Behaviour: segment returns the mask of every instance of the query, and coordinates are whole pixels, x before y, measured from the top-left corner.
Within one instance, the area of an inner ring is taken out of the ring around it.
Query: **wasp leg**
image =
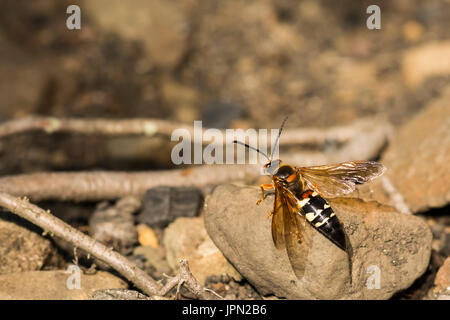
[[[276,210],[277,212],[278,208],[279,210],[282,204],[280,203],[276,208],[272,209],[268,215],[267,214],[267,218],[270,218],[275,212]]]
[[[264,200],[267,195],[266,193],[265,195],[265,191],[270,190],[272,190],[274,188],[272,184],[262,184],[260,185],[261,193],[261,199],[258,200],[256,204],[258,205]],[[274,192],[273,190],[272,192]]]

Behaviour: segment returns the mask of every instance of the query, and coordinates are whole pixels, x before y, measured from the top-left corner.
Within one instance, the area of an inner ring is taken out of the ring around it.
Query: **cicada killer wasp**
[[[355,185],[367,182],[383,174],[386,169],[382,164],[372,161],[352,161],[329,165],[302,167],[297,167],[287,164],[282,164],[280,159],[272,160],[274,152],[286,120],[287,116],[281,125],[270,159],[265,153],[242,142],[236,141],[232,142],[243,145],[260,153],[267,158],[268,162],[264,166],[265,170],[272,176],[272,184],[264,184],[260,185],[262,196],[257,205],[266,198],[266,192],[275,194],[273,209],[268,216],[272,216],[272,238],[276,249],[286,249],[293,271],[299,279],[304,276],[305,264],[308,254],[307,248],[312,248],[312,232],[304,229],[312,227],[326,237],[339,248],[346,252],[349,264],[350,282],[352,278],[351,268],[352,248],[348,237],[345,232],[342,224],[325,198],[338,197],[350,193],[355,190]],[[303,242],[307,242],[300,251],[298,245]]]

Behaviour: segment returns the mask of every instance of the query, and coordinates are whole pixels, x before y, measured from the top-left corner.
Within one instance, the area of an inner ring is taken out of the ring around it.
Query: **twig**
[[[372,134],[376,132],[382,132],[387,135],[390,135],[392,130],[391,126],[388,122],[377,117],[372,118],[365,118],[357,120],[350,124],[341,126],[337,126],[326,128],[315,128],[293,129],[284,129],[282,139],[280,139],[280,145],[292,145],[299,144],[322,145],[328,142],[334,142],[342,144],[346,143],[358,138],[362,134]]]
[[[195,278],[190,271],[188,263],[186,259],[181,259],[179,263],[179,269],[180,283],[185,284],[187,289],[197,297],[204,300],[210,300],[223,299],[222,297],[211,290],[203,287]]]
[[[68,132],[82,134],[89,134],[113,136],[134,135],[152,136],[156,135],[171,136],[174,130],[179,129],[186,129],[192,138],[194,135],[194,126],[165,120],[148,118],[148,119],[139,118],[135,119],[102,119],[60,118],[50,117],[32,116],[26,118],[8,121],[0,125],[0,138],[20,133],[32,131],[42,131],[50,134],[58,132]],[[280,145],[295,145],[304,144],[323,145],[325,142],[332,141],[339,143],[344,143],[349,141],[356,137],[362,132],[367,131],[380,126],[385,126],[386,122],[374,118],[369,119],[363,119],[356,121],[350,125],[327,128],[286,129],[280,142]],[[226,135],[225,130],[220,130],[224,137]],[[202,142],[209,143],[207,140]]]
[[[22,217],[45,230],[49,233],[65,240],[77,247],[89,253],[108,264],[134,284],[145,293],[149,295],[153,295],[158,293],[160,289],[159,285],[147,274],[120,254],[107,247],[57,218],[50,213],[31,203],[26,199],[17,198],[6,193],[0,192],[0,206],[1,206]]]
[[[129,195],[142,195],[150,188],[163,185],[170,186],[190,186],[203,187],[242,179],[248,176],[256,177],[260,172],[260,165],[205,165],[181,169],[139,173],[98,171],[71,173],[39,173],[0,177],[0,191],[19,196],[27,196],[35,201],[48,199],[59,200],[92,201],[120,198]],[[391,132],[391,127],[387,125],[373,128],[369,131],[363,133],[336,151],[327,153],[323,152],[300,152],[283,154],[279,157],[286,163],[303,166],[327,164],[344,161],[369,159],[375,157],[386,142]]]
[[[392,126],[386,123],[382,124],[378,124],[374,127],[367,126],[365,130],[361,130],[358,135],[340,148],[333,152],[313,152],[308,153],[302,152],[288,154],[282,159],[296,165],[301,165],[305,166],[310,165],[317,165],[335,163],[354,160],[366,160],[371,159],[377,156],[392,134],[393,130]]]
[[[173,170],[135,173],[98,171],[71,173],[39,173],[10,176],[0,178],[0,191],[19,196],[28,196],[34,201],[47,199],[85,201],[92,201],[121,198],[127,195],[142,195],[150,188],[161,185],[176,186],[184,186],[189,185],[200,186],[241,179],[247,174],[255,175],[260,171],[253,166],[243,165],[237,166],[205,166],[184,170]]]
[[[160,290],[160,295],[164,296],[166,294],[176,286],[177,286],[177,297],[179,293],[182,285],[183,285],[192,293],[199,299],[206,300],[211,300],[224,299],[212,290],[206,288],[201,285],[195,278],[190,271],[188,263],[184,258],[179,261],[179,271],[178,275],[174,277],[169,279],[165,286]]]
[[[165,296],[176,284],[180,287],[183,285],[199,299],[216,299],[218,295],[201,286],[193,276],[189,269],[188,263],[185,259],[180,260],[180,270],[177,276],[169,280],[167,284],[163,287],[146,273],[128,260],[123,256],[78,230],[52,215],[51,213],[31,203],[25,198],[23,199],[17,198],[6,193],[0,192],[0,206],[1,206],[42,228],[47,233],[61,238],[74,246],[83,250],[109,265],[121,274],[146,294],[152,296]]]
[[[175,123],[168,121],[156,119],[123,119],[119,120],[107,119],[85,119],[45,117],[34,116],[26,118],[8,121],[0,125],[0,137],[31,131],[43,131],[50,134],[57,132],[69,132],[82,134],[111,135],[109,136],[126,135],[139,135],[152,136],[156,134],[169,135],[176,129],[180,128],[191,129],[191,127],[179,123]]]

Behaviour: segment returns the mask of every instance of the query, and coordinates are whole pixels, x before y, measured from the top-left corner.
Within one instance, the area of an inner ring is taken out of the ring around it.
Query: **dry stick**
[[[189,268],[187,260],[181,259],[179,262],[179,271],[178,275],[169,279],[165,285],[160,291],[160,295],[163,296],[166,294],[176,286],[178,286],[177,291],[178,296],[180,287],[184,284],[189,291],[195,295],[198,299],[209,300],[222,299],[224,298],[213,291],[202,286],[195,278],[192,274]]]
[[[146,273],[130,262],[123,256],[76,229],[37,206],[32,204],[26,199],[17,198],[6,193],[0,193],[0,205],[5,208],[42,228],[47,232],[55,235],[82,249],[111,266],[133,283],[146,294],[151,295],[157,294],[161,287],[150,277]]]
[[[200,299],[207,300],[214,300],[218,298],[221,299],[222,297],[213,291],[203,287],[193,276],[189,268],[187,260],[181,259],[179,263],[180,272],[179,273],[179,278],[178,289],[185,283],[187,289],[193,293],[194,295]],[[178,295],[178,290],[177,293]]]
[[[60,200],[93,201],[105,199],[115,199],[130,195],[142,195],[150,188],[163,185],[170,186],[184,186],[188,185],[199,186],[241,179],[247,174],[256,175],[259,171],[254,166],[242,165],[234,166],[203,166],[196,168],[184,170],[172,170],[134,173],[97,171],[72,173],[39,173],[10,176],[0,178],[0,191],[19,196],[27,196],[35,201],[47,199]]]
[[[168,186],[190,186],[203,187],[243,179],[247,176],[256,177],[260,172],[260,165],[206,165],[190,167],[192,168],[149,172],[113,172],[99,171],[68,173],[61,172],[57,173],[39,173],[8,176],[0,178],[0,191],[19,196],[28,196],[35,201],[42,200],[60,200],[93,201],[108,199],[115,199],[130,195],[141,195],[151,188],[163,185]],[[286,163],[303,166],[329,164],[335,162],[370,159],[376,156],[391,134],[391,127],[386,125],[374,128],[370,131],[362,133],[337,151],[329,153],[319,152],[300,152],[281,155],[281,159]]]
[[[57,132],[69,132],[83,134],[109,135],[113,136],[118,135],[143,135],[152,136],[156,134],[170,135],[172,131],[178,128],[190,129],[190,126],[186,126],[178,123],[173,123],[168,121],[156,119],[123,119],[119,120],[107,119],[89,119],[63,118],[32,116],[26,118],[8,121],[0,125],[0,137],[2,137],[30,131],[43,131],[50,134]]]
[[[6,193],[0,192],[0,206],[1,206],[29,221],[45,230],[45,232],[61,238],[70,243],[75,247],[80,248],[111,266],[146,294],[152,296],[162,296],[166,294],[176,285],[185,285],[188,290],[195,294],[197,298],[204,299],[218,299],[215,295],[200,285],[190,272],[187,261],[182,259],[180,262],[180,271],[178,275],[169,280],[169,286],[162,287],[146,273],[128,260],[123,256],[92,238],[57,218],[50,213],[24,199],[17,198]]]
[[[33,116],[26,118],[13,120],[0,124],[0,138],[19,133],[31,131],[43,131],[48,133],[61,132],[69,132],[83,134],[90,134],[114,136],[127,135],[137,135],[152,136],[157,135],[171,136],[174,130],[179,129],[186,129],[192,138],[194,135],[194,127],[190,125],[164,120],[139,118],[135,119],[90,119],[62,118]],[[369,118],[356,121],[350,125],[333,127],[325,129],[321,128],[286,129],[280,142],[281,145],[302,144],[308,144],[321,145],[328,141],[334,141],[340,143],[344,143],[359,135],[360,132],[369,130],[378,126],[383,126],[387,122],[374,118]],[[225,136],[225,130],[220,132]],[[202,143],[209,143],[207,140]]]

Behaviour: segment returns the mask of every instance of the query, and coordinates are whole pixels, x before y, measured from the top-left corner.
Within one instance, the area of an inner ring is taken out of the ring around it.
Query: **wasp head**
[[[279,159],[275,160],[272,160],[265,164],[263,167],[266,172],[272,175],[275,175],[279,168],[281,163],[281,160]]]

